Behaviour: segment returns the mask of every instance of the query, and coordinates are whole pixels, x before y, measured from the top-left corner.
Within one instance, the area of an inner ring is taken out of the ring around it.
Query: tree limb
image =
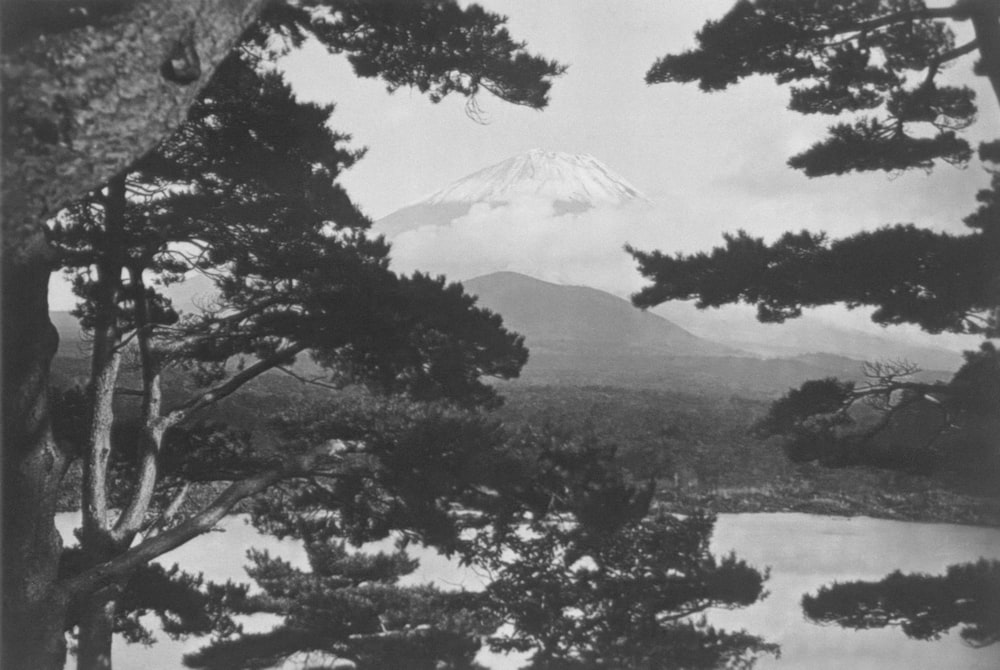
[[[281,466],[248,478],[233,483],[200,512],[184,522],[144,540],[139,544],[113,559],[84,571],[68,579],[62,584],[64,591],[71,596],[88,593],[104,585],[131,574],[135,569],[160,556],[211,530],[243,499],[262,492],[282,480],[306,476],[329,454],[330,448],[324,444],[305,454],[287,459]]]
[[[928,64],[928,71],[922,86],[930,86],[934,78],[938,74],[941,65],[973,52],[979,48],[978,41],[974,39],[961,46],[939,55]]]
[[[281,365],[291,357],[303,351],[307,348],[304,344],[295,344],[288,346],[266,359],[260,360],[255,364],[238,373],[226,381],[193,397],[178,407],[170,411],[164,418],[165,427],[173,426],[185,419],[193,413],[213,404],[237,391],[242,386],[263,373]]]
[[[979,46],[980,58],[979,67],[989,80],[998,102],[1000,102],[1000,8],[994,0],[966,0],[965,4],[971,9],[971,19],[977,42]]]
[[[321,388],[338,391],[342,390],[342,388],[330,383],[326,383],[316,378],[307,378],[296,373],[284,366],[280,366],[275,369],[305,384],[314,385]]]
[[[816,36],[830,36],[842,34],[846,32],[866,32],[896,24],[907,23],[923,19],[944,19],[961,20],[967,17],[967,10],[963,8],[964,2],[957,2],[949,7],[931,8],[926,7],[918,10],[907,10],[893,13],[858,23],[854,23],[846,26],[832,27],[825,30],[815,32]]]
[[[191,486],[191,482],[185,481],[181,486],[168,505],[143,531],[150,538],[160,533],[179,511],[185,500]]]
[[[82,523],[82,544],[86,550],[105,541],[104,535],[109,528],[109,513],[107,481],[112,449],[112,432],[115,416],[114,399],[122,355],[119,343],[121,333],[117,323],[116,310],[122,287],[122,262],[125,254],[123,234],[126,200],[124,177],[118,176],[111,180],[106,189],[105,222],[106,229],[104,253],[97,255],[97,279],[94,285],[93,310],[94,315],[89,394],[90,412],[86,449],[83,460]]]
[[[210,530],[240,501],[245,498],[265,490],[284,476],[282,470],[274,470],[254,477],[233,483],[209,505],[198,514],[181,524],[147,539],[116,558],[85,571],[63,583],[65,591],[71,595],[84,594],[132,573],[135,569]]]
[[[165,428],[161,419],[162,395],[159,365],[152,351],[148,308],[141,268],[130,268],[133,308],[143,381],[143,397],[142,408],[143,426],[138,445],[138,473],[131,498],[118,518],[113,530],[116,541],[122,542],[129,541],[140,529],[154,494],[158,478],[158,459]]]

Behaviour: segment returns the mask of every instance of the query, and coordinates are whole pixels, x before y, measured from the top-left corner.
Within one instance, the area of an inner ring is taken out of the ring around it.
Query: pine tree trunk
[[[971,0],[965,4],[970,12],[980,56],[977,66],[979,71],[988,78],[999,103],[1000,101],[1000,8],[994,0]]]
[[[111,670],[114,621],[117,602],[118,589],[104,589],[86,598],[80,609],[77,661],[77,670]]]
[[[53,440],[48,405],[49,367],[59,339],[48,317],[47,286],[53,258],[44,236],[44,222],[67,202],[86,193],[122,170],[180,123],[192,101],[265,3],[261,0],[180,0],[173,2],[138,0],[126,3],[107,3],[112,14],[92,26],[50,34],[15,45],[3,45],[2,84],[4,119],[2,188],[3,260],[2,370],[3,378],[3,609],[0,665],[6,670],[62,670],[65,662],[64,630],[67,599],[57,580],[61,542],[54,523],[58,489],[69,460]],[[163,74],[174,49],[193,47],[197,54],[194,81]]]
[[[64,623],[67,600],[56,584],[62,544],[54,522],[59,486],[69,461],[53,439],[48,403],[49,365],[58,345],[58,335],[48,319],[47,294],[49,252],[41,233],[24,237],[16,253],[4,253],[3,274],[2,364],[3,368],[3,505],[2,580],[4,632],[0,665],[4,668],[60,669],[65,661]]]

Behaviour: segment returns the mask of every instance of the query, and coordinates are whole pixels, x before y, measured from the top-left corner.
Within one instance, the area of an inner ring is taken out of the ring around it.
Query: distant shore
[[[718,514],[729,513],[784,513],[793,512],[819,515],[852,517],[863,516],[890,520],[984,526],[1000,528],[1000,500],[938,491],[930,493],[887,493],[861,497],[826,493],[803,497],[801,492],[772,487],[765,488],[723,489],[711,492],[680,493],[668,491],[658,493],[654,504],[669,512],[684,514],[705,511]],[[79,510],[79,505],[65,500],[58,512],[73,512]],[[246,505],[238,505],[232,513],[246,513]]]
[[[938,482],[901,476],[901,483],[887,482],[884,474],[865,469],[847,470],[809,468],[810,473],[799,478],[742,485],[698,486],[687,488],[672,487],[667,479],[660,480],[654,503],[669,512],[690,513],[700,510],[718,513],[771,513],[792,512],[836,516],[862,516],[903,521],[931,522],[1000,527],[1000,497],[971,495],[948,490]],[[79,490],[79,468],[74,468],[67,477],[58,506],[58,512],[72,512],[80,509]],[[221,485],[200,485],[188,496],[192,507],[207,503],[221,491]],[[247,504],[243,503],[234,508],[234,513],[247,512]]]
[[[658,492],[657,502],[664,510],[681,513],[705,510],[717,513],[767,513],[794,512],[835,516],[861,516],[904,521],[948,523],[983,526],[1000,527],[1000,499],[967,495],[938,490],[915,492],[874,492],[863,495],[823,491],[803,492],[798,486],[768,486],[764,487],[722,488],[712,491],[679,492],[670,490]]]

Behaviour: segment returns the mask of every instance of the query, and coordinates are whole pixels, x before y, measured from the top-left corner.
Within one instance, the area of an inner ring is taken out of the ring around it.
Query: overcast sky
[[[337,129],[352,133],[356,144],[369,147],[369,154],[342,179],[368,214],[377,219],[478,169],[533,148],[592,154],[631,181],[664,209],[663,240],[698,236],[717,241],[720,231],[743,227],[765,234],[805,225],[839,234],[898,221],[912,221],[940,229],[961,230],[960,218],[970,210],[974,192],[988,181],[978,165],[962,171],[945,165],[930,175],[917,171],[893,179],[880,174],[809,179],[785,166],[786,159],[819,139],[830,118],[808,117],[786,111],[787,92],[763,79],[749,80],[725,92],[705,95],[694,85],[661,84],[647,87],[642,76],[657,57],[693,46],[695,31],[709,18],[719,18],[733,1],[628,0],[620,2],[589,0],[487,0],[481,4],[508,16],[511,33],[534,51],[569,65],[569,72],[555,81],[549,107],[541,112],[508,105],[484,93],[481,100],[490,122],[480,126],[466,117],[461,97],[434,104],[416,92],[402,91],[388,96],[379,81],[354,79],[346,63],[309,48],[286,61],[292,80],[302,97],[338,103],[333,122]],[[967,74],[972,61],[964,60],[949,71],[980,90],[981,118],[975,137],[997,136],[997,104],[984,82]]]
[[[397,268],[442,271],[459,280],[505,266],[556,281],[591,285],[623,295],[643,284],[620,243],[672,251],[696,251],[719,243],[723,232],[743,228],[770,239],[789,229],[825,230],[835,237],[892,223],[911,222],[937,230],[963,232],[962,218],[974,208],[974,193],[988,184],[988,176],[977,162],[962,170],[944,164],[929,174],[919,171],[890,176],[880,173],[810,179],[786,166],[787,159],[821,138],[830,118],[800,116],[787,110],[787,91],[764,79],[752,78],[724,92],[704,94],[694,85],[645,85],[643,75],[657,57],[694,46],[694,35],[707,19],[720,17],[732,4],[731,0],[630,0],[622,2],[591,0],[487,0],[481,4],[508,16],[511,33],[535,51],[569,65],[567,73],[555,81],[549,107],[542,112],[511,106],[485,94],[480,101],[490,122],[482,126],[468,119],[461,97],[434,104],[416,92],[401,91],[389,96],[380,82],[354,78],[345,62],[309,48],[290,57],[285,64],[297,90],[305,98],[335,102],[334,127],[352,133],[356,144],[370,151],[342,180],[368,215],[379,218],[477,170],[533,148],[594,155],[643,191],[655,203],[651,211],[635,214],[634,220],[570,218],[511,221],[510,236],[497,226],[477,238],[475,220],[445,234],[395,240]],[[978,90],[982,119],[969,138],[974,143],[998,135],[998,104],[984,80],[971,76],[968,58],[946,71],[946,79],[971,85]],[[824,315],[858,327],[867,326],[867,315],[826,309]],[[914,337],[914,327],[893,331]],[[489,249],[490,258],[475,255]]]
[[[526,257],[532,267],[548,266],[546,278],[597,286],[623,295],[642,283],[620,248],[623,241],[668,251],[695,251],[721,242],[721,233],[741,228],[771,238],[788,229],[823,229],[836,236],[897,222],[912,222],[938,230],[962,232],[961,218],[973,209],[975,192],[989,182],[978,162],[963,171],[944,164],[929,174],[916,171],[893,177],[877,174],[809,179],[785,166],[786,160],[820,138],[830,119],[787,112],[787,92],[764,79],[751,79],[725,92],[705,95],[694,85],[645,85],[643,75],[657,57],[693,46],[694,34],[706,19],[720,17],[733,0],[485,0],[480,4],[508,16],[511,35],[528,43],[531,50],[569,65],[568,73],[554,81],[549,108],[539,112],[506,104],[484,93],[479,101],[489,121],[480,125],[466,116],[464,99],[455,95],[436,105],[416,91],[401,90],[390,96],[378,80],[357,80],[345,60],[308,47],[289,56],[282,64],[301,98],[336,103],[332,126],[353,135],[355,146],[369,147],[367,156],[343,176],[342,182],[367,214],[379,218],[477,170],[533,148],[591,154],[630,181],[654,202],[654,208],[631,221],[575,226],[573,239],[562,239],[551,226],[535,236],[526,224],[515,231],[502,253]],[[984,81],[969,75],[970,61],[965,59],[946,73],[978,89],[982,118],[970,140],[998,136],[998,105]],[[465,240],[441,238],[438,256],[460,258]],[[477,272],[457,266],[425,268],[454,273],[459,280]],[[66,296],[56,295],[53,309],[67,308]]]

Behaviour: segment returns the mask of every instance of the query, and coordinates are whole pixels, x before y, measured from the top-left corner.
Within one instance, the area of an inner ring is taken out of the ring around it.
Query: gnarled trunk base
[[[3,569],[2,668],[61,669],[66,658],[64,633],[66,600],[57,583],[62,543],[54,523],[59,486],[69,461],[54,441],[48,407],[49,365],[58,345],[58,336],[48,317],[47,286],[49,274],[49,251],[42,233],[30,236],[16,253],[4,253],[3,266],[2,372],[3,376]]]

